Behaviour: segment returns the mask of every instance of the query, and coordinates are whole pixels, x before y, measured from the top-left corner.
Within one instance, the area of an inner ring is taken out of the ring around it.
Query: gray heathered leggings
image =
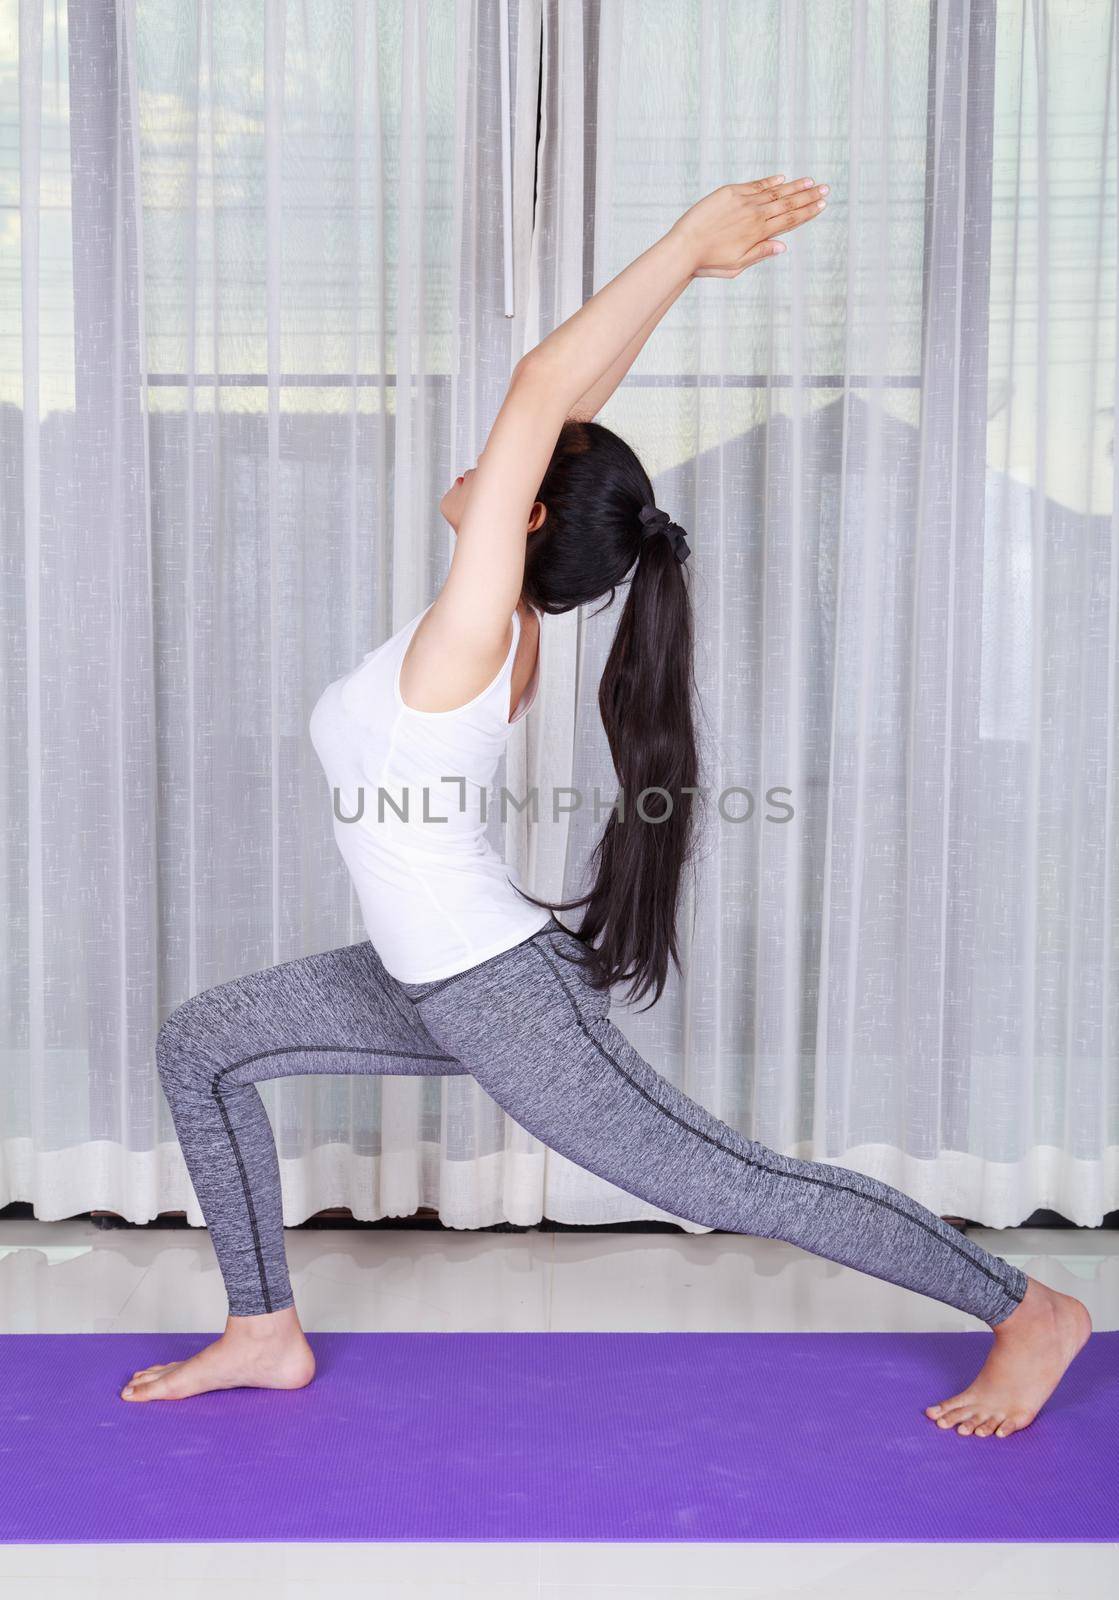
[[[853,1170],[791,1158],[744,1138],[657,1073],[608,1018],[609,996],[592,989],[564,952],[583,950],[577,940],[554,921],[532,937],[459,974],[424,984],[400,983],[389,975],[369,941],[282,963],[202,992],[175,1009],[159,1029],[156,1060],[193,1185],[210,1232],[234,1317],[277,1311],[293,1304],[283,1241],[280,1176],[273,1136],[256,1081],[322,1073],[471,1074],[493,1100],[526,1130],[565,1157],[676,1217],[723,1230],[775,1238],[958,1307],[994,1326],[1011,1314],[1026,1292],[1026,1276],[899,1191]]]

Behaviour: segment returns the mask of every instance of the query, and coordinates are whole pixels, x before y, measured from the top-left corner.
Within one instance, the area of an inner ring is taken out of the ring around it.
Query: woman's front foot
[[[137,1370],[120,1396],[129,1401],[186,1398],[193,1395],[236,1387],[255,1387],[289,1389],[305,1387],[315,1375],[315,1359],[293,1305],[278,1312],[246,1317],[229,1316],[224,1334],[190,1358]]]
[[[926,1409],[926,1415],[944,1429],[954,1428],[961,1435],[1005,1437],[1031,1424],[1090,1335],[1092,1326],[1087,1308],[1074,1297],[1052,1290],[1030,1277],[1024,1298],[1012,1315],[994,1327],[995,1342],[980,1372],[964,1391]]]

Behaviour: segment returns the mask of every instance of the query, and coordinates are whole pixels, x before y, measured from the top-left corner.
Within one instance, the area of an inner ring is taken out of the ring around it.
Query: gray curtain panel
[[[86,0],[80,7],[0,0],[0,471],[3,589],[0,640],[0,1201],[29,1200],[43,1219],[105,1206],[138,1223],[173,1209],[202,1224],[153,1067],[155,1028],[176,1003],[224,979],[365,936],[330,828],[330,797],[305,731],[318,692],[432,599],[451,556],[439,495],[478,456],[515,360],[719,183],[783,171],[831,184],[827,213],[738,281],[698,280],[676,303],[599,419],[634,444],[692,545],[706,799],[696,868],[681,914],[685,969],[650,1013],[614,1012],[647,1059],[714,1112],[777,1150],[857,1168],[896,1184],[934,1209],[1002,1227],[1048,1205],[1089,1226],[1119,1204],[1119,546],[1113,489],[1116,374],[1116,31],[1113,0],[859,0],[827,7],[690,0],[188,0]],[[434,1206],[449,1225],[624,1220],[663,1215],[540,1147],[468,1080],[300,1079],[265,1085],[291,1225],[330,1205],[369,1219]],[[546,620],[538,703],[512,740],[500,786],[539,798],[537,816],[492,806],[492,836],[542,895],[576,894],[617,786],[595,705],[617,609]]]

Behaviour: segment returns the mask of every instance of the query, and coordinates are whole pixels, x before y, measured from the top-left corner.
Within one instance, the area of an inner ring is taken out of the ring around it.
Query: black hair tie
[[[640,519],[643,525],[642,538],[644,540],[663,533],[669,540],[678,563],[686,562],[691,552],[687,540],[685,530],[673,521],[667,513],[649,502],[640,509]]]

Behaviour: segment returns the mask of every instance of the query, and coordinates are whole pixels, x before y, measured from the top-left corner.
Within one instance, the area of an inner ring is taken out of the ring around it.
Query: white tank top
[[[520,942],[547,924],[551,914],[522,900],[513,887],[520,882],[486,838],[486,818],[501,796],[486,794],[511,729],[534,704],[539,684],[539,662],[512,719],[509,715],[510,684],[521,631],[520,615],[514,611],[512,644],[496,679],[462,707],[429,713],[406,706],[398,683],[406,648],[429,606],[322,693],[311,714],[308,732],[327,778],[336,842],[353,880],[368,936],[389,973],[399,981],[420,983],[456,974]]]

